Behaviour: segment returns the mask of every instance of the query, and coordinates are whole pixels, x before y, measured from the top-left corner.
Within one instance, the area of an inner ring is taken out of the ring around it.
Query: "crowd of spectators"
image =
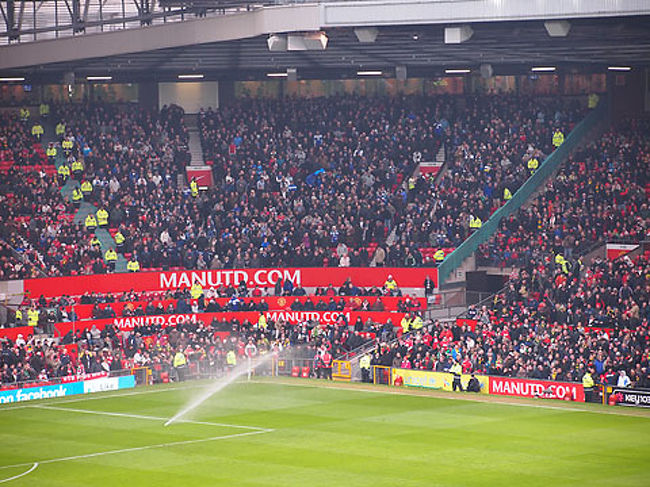
[[[447,167],[439,181],[425,174],[410,182],[412,186],[402,221],[397,228],[398,243],[430,247],[457,247],[481,224],[471,227],[472,219],[485,222],[495,210],[502,206],[531,175],[535,171],[528,166],[532,158],[539,164],[554,150],[553,137],[557,130],[566,136],[584,116],[585,110],[578,100],[570,99],[543,100],[519,96],[499,97],[467,97],[463,99],[465,106],[464,115],[446,126],[448,157]]]
[[[109,211],[111,228],[117,228],[128,240],[121,251],[135,256],[143,269],[181,267],[194,269],[284,266],[417,266],[427,264],[418,247],[457,246],[472,230],[467,228],[469,213],[485,219],[501,202],[506,185],[512,193],[530,174],[526,164],[531,156],[541,160],[550,150],[554,128],[567,133],[583,113],[576,102],[540,100],[504,95],[475,97],[426,97],[370,98],[351,96],[304,100],[239,100],[218,110],[202,110],[198,119],[204,158],[212,165],[215,185],[197,196],[177,183],[188,160],[188,133],[181,108],[173,106],[155,112],[134,106],[101,104],[61,105],[52,107],[52,119],[65,122],[65,136],[74,141],[73,155],[84,162],[83,178],[93,184],[92,200]],[[7,220],[28,216],[32,220],[15,225],[40,256],[41,268],[47,276],[106,272],[103,256],[95,252],[83,227],[58,216],[75,212],[72,207],[63,208],[58,188],[52,177],[43,173],[29,182],[19,178],[11,182],[22,201],[10,202]],[[450,166],[439,185],[425,178],[409,179],[420,160],[433,160],[443,144],[451,157]],[[21,264],[10,275],[28,277],[36,272]],[[22,137],[29,137],[19,119],[14,124]],[[388,247],[386,240],[395,229],[397,241]],[[35,211],[44,205],[49,212]],[[36,188],[36,201],[29,198]]]
[[[634,119],[621,124],[616,130],[605,133],[587,147],[581,150],[566,164],[561,168],[557,176],[548,182],[544,191],[527,206],[503,221],[497,234],[477,252],[477,263],[486,265],[527,267],[531,261],[537,262],[560,254],[569,261],[574,260],[598,243],[615,241],[636,243],[646,238],[650,227],[650,212],[647,201],[646,186],[650,183],[648,168],[650,164],[650,122]]]
[[[183,352],[190,368],[203,374],[217,375],[244,358],[244,347],[250,341],[256,344],[258,354],[285,351],[301,363],[308,363],[318,350],[326,349],[336,356],[364,344],[368,340],[360,332],[341,327],[307,324],[291,325],[286,323],[269,321],[265,327],[260,327],[254,322],[234,320],[210,323],[182,323],[173,328],[164,330],[158,325],[140,326],[129,332],[121,332],[110,324],[101,330],[95,327],[67,335],[59,345],[53,340],[32,339],[28,342],[20,334],[15,341],[3,339],[0,350],[0,384],[5,386],[24,381],[47,380],[58,377],[113,371],[136,366],[150,366],[156,371],[156,379],[160,380],[160,371],[172,372],[175,354]],[[77,346],[76,350],[65,347],[74,341]],[[373,324],[372,332],[379,332],[379,326],[375,329]]]
[[[448,371],[456,361],[460,364],[464,373],[471,373],[533,379],[580,382],[586,371],[592,367],[595,371],[595,379],[605,384],[616,385],[622,370],[631,381],[632,386],[650,388],[650,373],[648,351],[650,340],[650,329],[647,318],[632,328],[596,328],[570,325],[527,317],[513,322],[509,314],[505,317],[489,307],[485,306],[478,310],[473,310],[472,316],[477,320],[476,326],[434,323],[392,342],[382,342],[378,340],[372,356],[372,364],[419,370]]]
[[[150,218],[155,201],[150,203],[148,199],[161,188],[176,187],[179,174],[183,173],[189,156],[187,149],[188,137],[183,118],[183,110],[176,106],[166,107],[158,112],[135,106],[94,103],[81,105],[56,105],[52,107],[52,118],[65,124],[65,139],[73,141],[72,157],[83,161],[84,168],[82,178],[92,183],[91,201],[108,209],[112,226]],[[61,181],[49,172],[10,170],[2,178],[2,203],[3,239],[7,248],[14,247],[23,258],[4,250],[0,271],[5,278],[17,278],[98,273],[107,272],[101,250],[91,245],[91,236],[83,224],[73,223],[75,207],[61,197]],[[12,119],[16,128],[6,138],[12,145],[18,146],[17,137],[29,140],[24,122]]]

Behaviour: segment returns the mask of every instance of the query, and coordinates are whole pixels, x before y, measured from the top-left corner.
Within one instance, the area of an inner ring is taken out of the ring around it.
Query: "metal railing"
[[[262,7],[296,3],[273,0],[100,0],[7,0],[0,3],[2,30],[0,34],[0,44],[8,44],[41,40],[142,27],[211,16],[220,16],[243,11],[251,11]]]

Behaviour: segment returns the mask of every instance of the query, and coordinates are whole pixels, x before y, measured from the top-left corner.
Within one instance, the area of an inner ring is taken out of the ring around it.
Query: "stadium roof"
[[[519,14],[495,16],[480,15],[470,23],[473,33],[467,41],[455,44],[445,43],[445,28],[454,24],[445,20],[418,23],[395,12],[387,14],[396,18],[393,26],[378,14],[374,25],[359,18],[360,13],[345,8],[365,2],[350,2],[337,5],[350,13],[349,25],[337,14],[314,8],[314,4],[277,7],[261,7],[233,15],[222,15],[149,27],[71,36],[52,41],[24,42],[0,48],[0,67],[2,75],[28,76],[30,81],[59,82],[65,73],[73,72],[79,76],[94,75],[112,75],[114,81],[172,80],[182,73],[201,73],[208,79],[262,79],[269,73],[297,67],[300,78],[338,78],[355,77],[358,70],[380,70],[388,76],[394,76],[396,66],[407,66],[409,77],[443,75],[445,69],[466,68],[478,71],[480,64],[490,64],[497,75],[528,72],[532,66],[556,66],[559,72],[603,72],[611,65],[650,67],[650,15],[594,15],[590,18],[570,17],[570,30],[566,36],[549,36],[542,16],[530,14],[534,20],[518,20]],[[325,50],[270,51],[267,43],[268,33],[297,31],[290,25],[297,17],[306,31],[323,30],[329,39]],[[378,28],[376,41],[360,43],[355,33],[355,26]],[[273,14],[277,17],[260,17],[259,12]],[[216,31],[213,37],[203,31]],[[476,4],[484,4],[489,0],[478,0]],[[175,47],[155,49],[159,45]],[[462,0],[455,5],[472,3]],[[438,6],[442,2],[429,2]]]

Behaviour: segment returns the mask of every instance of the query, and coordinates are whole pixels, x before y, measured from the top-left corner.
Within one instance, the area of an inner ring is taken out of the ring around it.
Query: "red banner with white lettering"
[[[54,325],[61,337],[72,330],[81,330],[90,329],[94,325],[101,330],[108,324],[114,325],[121,331],[132,331],[138,326],[157,325],[163,327],[175,326],[182,323],[197,323],[201,322],[207,325],[211,324],[213,320],[231,322],[235,319],[241,323],[246,320],[256,325],[260,316],[260,312],[217,312],[215,313],[181,314],[110,318],[72,322],[61,322]],[[394,326],[398,326],[406,313],[396,312],[376,312],[300,311],[269,311],[264,314],[267,320],[275,322],[282,321],[292,324],[301,323],[309,321],[316,321],[322,324],[339,324],[342,318],[346,320],[348,324],[353,325],[359,317],[364,324],[369,319],[374,323],[384,324],[390,319]]]
[[[423,288],[425,278],[429,276],[437,288],[437,268],[360,268],[342,267],[340,268],[285,268],[263,269],[229,269],[193,271],[144,272],[140,273],[73,276],[24,280],[24,291],[30,298],[35,299],[41,296],[50,297],[65,295],[77,296],[87,292],[110,293],[126,292],[132,290],[137,292],[148,291],[163,291],[191,287],[194,282],[198,282],[205,288],[217,288],[221,286],[237,285],[244,280],[249,288],[260,287],[266,288],[273,287],[279,279],[288,280],[303,287],[325,287],[331,284],[335,287],[340,287],[349,277],[354,285],[362,287],[382,287],[390,274],[400,288]]]
[[[427,310],[427,298],[401,297],[381,296],[382,308],[366,311],[398,311],[400,305],[411,310]],[[297,301],[303,304],[307,301],[308,297],[295,297],[291,296],[281,297],[270,296],[264,297],[243,298],[243,302],[247,304],[251,302],[257,303],[264,302],[268,305],[269,310],[275,310],[290,311],[293,304]],[[371,307],[376,304],[379,298],[374,296],[366,297],[345,297],[333,296],[337,304],[342,299],[345,304],[344,311],[360,311],[360,307],[366,299]],[[124,302],[116,302],[96,305],[102,310],[110,306],[116,316],[122,316],[125,306],[135,310],[140,306],[144,311],[149,303],[148,301]],[[66,309],[69,313],[73,308],[78,320],[92,319],[93,304],[80,304],[72,306],[67,306]],[[159,300],[153,299],[151,303],[155,308],[160,304],[166,311],[171,303],[174,308],[179,300],[173,299],[167,299]],[[206,299],[206,303],[213,301],[224,309],[231,298]],[[329,304],[330,296],[310,296],[311,301],[315,305],[322,301]],[[231,308],[226,311],[236,311]]]
[[[525,397],[544,398],[584,402],[585,398],[583,386],[577,383],[562,382],[528,379],[509,378],[501,377],[490,377],[489,384],[489,390],[490,394]]]

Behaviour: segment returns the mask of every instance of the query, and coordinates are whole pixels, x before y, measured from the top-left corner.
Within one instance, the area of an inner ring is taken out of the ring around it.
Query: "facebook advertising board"
[[[104,377],[79,381],[62,383],[53,385],[42,385],[17,389],[4,390],[0,391],[0,404],[8,404],[41,399],[56,398],[64,397],[74,395],[85,394],[131,388],[135,387],[135,376],[130,375],[119,377]]]

